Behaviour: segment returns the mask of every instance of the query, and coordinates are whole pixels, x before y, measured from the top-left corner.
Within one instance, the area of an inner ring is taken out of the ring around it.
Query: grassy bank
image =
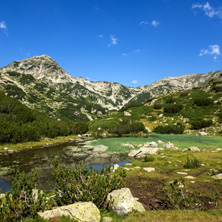
[[[45,138],[39,141],[26,142],[22,143],[15,143],[17,144],[10,143],[0,144],[0,152],[8,152],[9,150],[18,151],[19,151],[27,149],[40,147],[47,146],[55,145],[56,144],[68,142],[71,139],[77,139],[77,135],[70,135],[68,136],[64,136],[53,138],[54,139],[49,138]]]
[[[191,146],[196,146],[201,149],[213,149],[222,147],[222,137],[208,136],[183,135],[155,134],[151,134],[148,138],[136,137],[122,137],[114,138],[100,139],[90,142],[90,145],[94,146],[99,145],[101,144],[109,147],[108,151],[111,152],[126,152],[133,149],[123,145],[128,143],[134,145],[135,147],[141,144],[148,142],[161,140],[166,143],[169,142],[173,143],[175,146],[181,149],[187,148]]]

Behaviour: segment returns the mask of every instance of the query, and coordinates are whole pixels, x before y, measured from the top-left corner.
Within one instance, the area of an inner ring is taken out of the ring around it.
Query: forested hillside
[[[37,111],[31,109],[22,104],[18,101],[7,96],[0,92],[0,143],[12,143],[32,141],[37,141],[44,137],[48,137],[53,138],[59,136],[66,136],[70,134],[74,134],[83,133],[87,132],[88,127],[86,122],[82,122],[62,121],[55,119],[49,117]]]

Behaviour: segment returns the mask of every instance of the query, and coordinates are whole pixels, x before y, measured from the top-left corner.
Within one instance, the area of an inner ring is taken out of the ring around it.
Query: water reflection
[[[6,154],[0,155],[0,186],[1,192],[7,192],[11,187],[10,185],[14,177],[17,170],[28,172],[30,172],[32,168],[37,168],[38,174],[38,183],[42,185],[40,186],[45,189],[51,189],[51,187],[47,181],[51,180],[52,167],[51,162],[54,157],[58,155],[60,156],[62,164],[70,167],[74,164],[79,163],[81,160],[84,166],[89,165],[93,165],[93,167],[97,169],[101,169],[102,165],[106,165],[118,163],[122,165],[128,161],[126,161],[127,157],[126,154],[92,154],[92,148],[85,146],[84,147],[84,143],[74,143],[66,145],[62,145],[51,147],[43,148],[39,149],[27,150],[16,153]]]

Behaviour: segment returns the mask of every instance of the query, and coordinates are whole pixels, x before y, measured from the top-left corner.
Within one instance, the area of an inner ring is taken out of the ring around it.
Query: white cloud
[[[138,80],[137,80],[130,81],[134,84],[137,84],[138,82]]]
[[[108,44],[108,48],[109,47],[112,45],[117,45],[118,38],[115,37],[115,35],[110,35],[111,42],[112,43]]]
[[[6,24],[5,21],[1,21],[3,22],[0,22],[0,28],[6,30],[7,30]]]
[[[153,22],[143,21],[142,20],[139,24],[140,26],[145,25],[150,25],[154,27],[158,27],[160,24],[161,23],[155,20],[151,21]]]
[[[137,53],[141,52],[140,49],[137,49],[132,52]]]
[[[211,18],[216,17],[218,17],[222,19],[222,9],[221,7],[217,8],[215,8],[211,6],[210,6],[209,2],[204,3],[206,4],[194,3],[191,8],[194,9],[200,9],[204,11],[205,15]]]
[[[207,55],[211,55],[215,57],[212,57],[216,60],[218,55],[222,55],[220,53],[220,49],[219,45],[211,45],[207,48],[209,49],[201,49],[199,55],[200,56]]]
[[[152,26],[157,27],[159,26],[160,22],[159,22],[155,20],[153,20],[151,24]]]
[[[126,57],[132,54],[136,53],[140,53],[142,51],[139,49],[135,49],[137,50],[134,50],[130,52],[126,53],[121,53],[123,54],[121,55]]]
[[[128,56],[128,54],[126,53],[122,53],[122,56]]]
[[[104,35],[101,34],[97,35],[97,38],[103,38],[103,36]]]
[[[138,24],[141,26],[142,25],[148,25],[150,23],[147,21],[142,21]]]

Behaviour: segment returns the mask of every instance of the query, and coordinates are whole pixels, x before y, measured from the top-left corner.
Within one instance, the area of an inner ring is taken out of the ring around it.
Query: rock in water
[[[107,151],[108,147],[104,145],[98,145],[94,147],[93,152],[99,153],[103,153]]]
[[[77,202],[77,203],[69,205],[56,208],[55,209],[42,212],[38,212],[38,214],[39,216],[44,218],[45,219],[49,219],[54,217],[69,216],[72,218],[76,219],[77,221],[84,222],[100,222],[101,216],[100,217],[100,212],[96,206],[91,202]]]
[[[133,197],[129,188],[123,188],[121,189],[112,191],[112,192],[108,194],[107,201],[108,207],[112,210],[119,215],[126,215],[132,212],[133,211],[144,212],[145,210],[142,204],[139,202]]]

